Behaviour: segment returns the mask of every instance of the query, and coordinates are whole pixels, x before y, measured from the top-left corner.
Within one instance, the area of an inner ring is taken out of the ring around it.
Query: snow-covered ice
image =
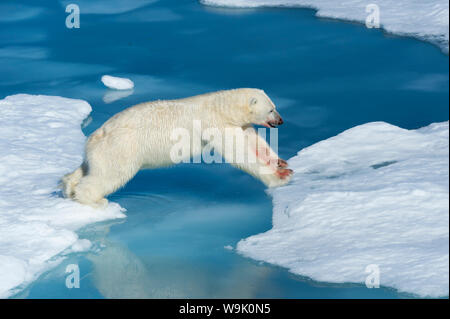
[[[0,100],[0,298],[5,298],[13,294],[62,260],[62,253],[82,251],[90,248],[90,242],[86,239],[79,239],[75,231],[86,224],[104,220],[124,217],[123,210],[119,205],[112,203],[104,210],[96,210],[60,197],[57,186],[61,177],[81,164],[85,137],[81,130],[80,124],[91,111],[90,105],[84,101],[52,96],[18,94]]]
[[[200,0],[201,3],[208,5],[234,7],[258,7],[262,6],[303,7],[318,9],[316,16],[361,22],[365,22],[367,15],[366,6],[370,4],[374,4],[378,5],[380,14],[380,24],[386,31],[395,34],[412,36],[429,41],[441,47],[444,51],[448,52],[449,46],[449,2],[446,0],[431,0],[427,1],[419,0],[379,0],[375,1],[371,0]]]
[[[382,122],[374,122],[352,128],[338,135],[301,150],[298,154],[288,161],[295,173],[290,184],[272,191],[273,199],[273,228],[266,232],[241,240],[237,246],[237,251],[246,256],[288,268],[291,272],[325,282],[342,283],[364,283],[368,275],[365,271],[367,266],[374,264],[380,268],[380,284],[420,296],[448,296],[449,292],[449,122],[438,123],[416,130],[407,130]]]
[[[101,79],[101,80],[105,86],[112,89],[121,90],[129,90],[134,88],[134,83],[130,79],[111,76],[109,75],[103,75]]]

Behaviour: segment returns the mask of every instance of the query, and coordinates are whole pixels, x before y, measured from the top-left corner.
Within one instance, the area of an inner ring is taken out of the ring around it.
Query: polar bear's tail
[[[71,173],[67,174],[62,178],[62,182],[61,184],[64,197],[69,198],[74,198],[74,189],[78,184],[80,180],[83,176],[83,171],[81,166]]]

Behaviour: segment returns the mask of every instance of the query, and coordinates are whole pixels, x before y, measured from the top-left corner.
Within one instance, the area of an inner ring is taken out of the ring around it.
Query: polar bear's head
[[[273,128],[284,123],[274,104],[263,90],[251,88],[241,88],[239,89],[226,90],[199,96],[203,98],[206,96],[212,98],[212,104],[219,110],[220,117],[224,119],[229,124],[243,127],[248,126],[253,124]]]
[[[274,104],[271,100],[265,93],[263,90],[255,89],[249,89],[246,94],[247,98],[248,107],[249,113],[249,120],[251,124],[259,125],[264,126],[269,128],[273,128],[279,125],[283,124],[283,121]]]

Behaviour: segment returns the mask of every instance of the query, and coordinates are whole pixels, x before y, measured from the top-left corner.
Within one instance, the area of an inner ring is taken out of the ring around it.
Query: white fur
[[[278,160],[277,156],[251,126],[253,124],[263,124],[275,120],[278,115],[272,102],[262,90],[254,89],[236,89],[205,94],[177,100],[155,101],[135,105],[113,116],[88,138],[85,148],[85,160],[82,166],[62,178],[64,195],[81,203],[97,207],[106,205],[107,201],[104,197],[126,184],[141,168],[155,168],[173,164],[169,153],[175,143],[170,137],[174,129],[183,128],[192,133],[191,140],[197,135],[201,137],[203,133],[194,130],[194,120],[201,121],[202,131],[212,127],[224,132],[226,128],[233,128],[257,144],[250,142],[245,151],[250,153],[267,148],[271,160]],[[289,180],[292,172],[259,158],[255,163],[233,163],[233,156],[223,152],[223,157],[233,165],[256,177],[270,187],[286,184]],[[209,143],[221,150],[221,145],[214,145],[214,141]],[[196,155],[191,149],[189,156]],[[284,174],[279,173],[284,170]]]

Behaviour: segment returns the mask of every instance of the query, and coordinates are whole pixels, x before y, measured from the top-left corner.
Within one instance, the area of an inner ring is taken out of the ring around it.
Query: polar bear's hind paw
[[[92,205],[94,208],[103,209],[107,207],[108,205],[108,200],[105,198],[103,198],[101,199]]]

